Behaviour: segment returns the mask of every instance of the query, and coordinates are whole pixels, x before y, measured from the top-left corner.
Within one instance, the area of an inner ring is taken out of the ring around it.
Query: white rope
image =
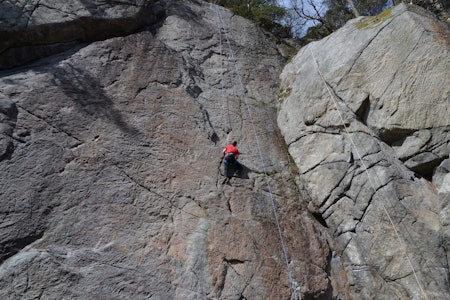
[[[329,94],[338,113],[344,127],[344,129],[351,142],[352,145],[361,163],[368,178],[370,185],[376,194],[376,189],[371,177],[368,171],[368,169],[361,156],[358,149],[351,136],[346,125],[342,114],[338,106],[338,104],[325,79],[323,74],[320,69],[317,61],[310,46],[309,49],[319,74]],[[387,216],[397,238],[400,244],[404,244],[400,236],[397,228],[392,219],[382,200],[381,204],[385,213]],[[427,300],[429,299],[426,294],[421,285],[409,255],[405,249],[404,253],[410,265],[416,281],[421,291]],[[378,176],[377,174],[378,179],[380,180]]]
[[[250,120],[255,137],[261,163],[265,177],[265,182],[267,186],[274,215],[280,240],[285,262],[287,269],[293,295],[295,300],[299,299],[297,294],[296,287],[289,264],[289,262],[285,242],[282,233],[281,225],[280,225],[272,190],[269,180],[269,176],[268,176],[265,162],[261,148],[256,128],[253,119],[250,107],[248,100],[246,96],[247,91],[243,83],[242,78],[240,74],[234,54],[231,47],[231,44],[226,31],[224,31],[229,50],[230,55],[241,87],[242,93],[242,97],[245,103],[247,112]],[[220,21],[222,27],[224,27],[223,19],[219,9],[217,9],[218,14]]]
[[[223,27],[221,27],[218,21],[219,41],[219,50],[220,62],[221,84],[221,98],[222,102],[223,120],[223,130],[226,132],[227,136],[227,144],[229,144],[229,132],[232,130],[231,125],[229,112],[228,105],[228,100],[225,100],[224,87],[224,73],[223,56],[222,39],[222,31]],[[220,14],[218,5],[216,5],[217,15],[219,16]]]

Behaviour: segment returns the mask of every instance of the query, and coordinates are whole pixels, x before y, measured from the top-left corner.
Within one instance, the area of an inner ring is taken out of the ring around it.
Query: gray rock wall
[[[215,5],[197,1],[77,1],[40,1],[1,1],[1,8],[14,9],[15,13],[2,15],[0,68],[11,68],[0,72],[0,188],[1,214],[0,235],[0,299],[292,299],[448,299],[449,216],[448,101],[448,27],[434,21],[414,7],[401,6],[377,18],[354,20],[336,34],[302,49],[296,58],[284,68],[277,126],[276,96],[280,85],[279,75],[285,63],[284,50],[266,34],[246,20],[220,9],[246,92],[245,99],[223,33],[219,35],[219,19]],[[224,186],[220,163],[221,149],[232,139],[238,140],[244,174]],[[270,199],[269,186],[274,199],[290,265],[286,266]],[[311,49],[340,110],[336,109],[311,57]],[[269,176],[264,175],[258,144]]]
[[[163,9],[159,1],[130,0],[120,1],[78,0],[61,1],[57,0],[18,0],[16,1],[0,1],[0,70],[18,66],[71,48],[81,42],[90,42],[128,34],[136,31],[147,25],[153,24],[163,16]]]
[[[276,124],[276,95],[279,85],[279,74],[285,61],[269,38],[253,24],[222,9],[224,23],[247,91],[247,106],[223,36],[221,64],[217,10],[215,6],[197,1],[181,1],[170,7],[170,11],[152,30],[76,46],[69,50],[25,66],[0,72],[1,151],[0,172],[1,225],[0,230],[0,299],[289,299],[292,293],[267,186],[269,181],[277,209],[296,291],[301,297],[328,298],[333,296],[345,299],[347,282],[339,258],[329,248],[327,231],[306,210],[292,176],[295,167],[288,156]],[[230,186],[222,184],[220,161],[222,148],[233,139],[238,139],[244,172],[241,178],[232,178]],[[264,176],[254,132],[256,130],[269,178]],[[77,16],[92,8],[97,13],[98,7],[84,6],[81,0]],[[114,3],[126,14],[137,7]],[[226,131],[230,126],[232,130],[227,138]],[[248,107],[254,115],[249,119]],[[36,23],[40,21],[35,11]]]
[[[304,193],[309,200],[309,209],[321,215],[335,238],[335,251],[343,258],[349,281],[351,299],[448,299],[449,292],[448,241],[448,218],[446,212],[449,201],[448,168],[450,148],[450,66],[449,53],[450,30],[448,24],[441,23],[419,8],[402,4],[376,17],[355,19],[327,38],[304,47],[283,71],[278,120],[279,126],[299,170],[301,184],[305,187]]]

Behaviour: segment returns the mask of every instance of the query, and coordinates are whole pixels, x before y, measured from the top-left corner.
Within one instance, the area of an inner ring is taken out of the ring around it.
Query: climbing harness
[[[329,86],[325,79],[323,74],[320,69],[317,61],[315,57],[313,52],[310,46],[310,52],[319,75],[323,82],[333,102],[334,106],[338,113],[344,129],[360,161],[367,176],[369,183],[375,194],[377,190],[368,171],[368,169],[362,158],[356,145],[348,130],[347,126],[344,120],[343,115],[333,94],[331,91]],[[403,242],[399,234],[399,232],[382,200],[381,205],[394,231],[396,237],[400,245],[403,245]],[[421,292],[422,292],[426,300],[428,300],[428,297],[423,289],[409,255],[405,249],[405,256],[412,270],[415,279]],[[381,181],[376,172],[375,173],[381,184]]]
[[[293,278],[292,272],[290,267],[285,242],[283,237],[278,215],[272,190],[269,180],[265,161],[263,155],[257,132],[250,107],[247,97],[247,90],[244,85],[242,79],[231,45],[226,29],[224,33],[232,63],[233,63],[236,74],[239,81],[242,93],[242,98],[244,102],[246,107],[247,113],[251,122],[252,128],[255,138],[257,146],[261,164],[265,177],[265,182],[268,190],[276,224],[280,240],[282,250],[286,266],[291,287],[294,298],[294,300],[298,300],[299,298],[297,292],[296,283]],[[219,17],[220,27],[224,29],[224,23],[222,15],[218,6],[216,4],[218,19]]]

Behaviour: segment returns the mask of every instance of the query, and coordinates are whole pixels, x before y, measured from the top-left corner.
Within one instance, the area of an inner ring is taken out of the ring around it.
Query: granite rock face
[[[70,49],[18,68],[0,72],[1,153],[0,172],[1,225],[0,230],[0,299],[289,299],[294,293],[303,298],[326,299],[332,297],[348,297],[346,276],[339,257],[330,247],[331,240],[327,229],[308,212],[293,179],[295,167],[288,155],[276,124],[276,96],[279,86],[279,75],[285,60],[269,37],[253,24],[211,4],[195,1],[179,1],[163,16],[152,14],[144,17],[156,20],[152,26],[137,33],[85,44],[76,43]],[[231,185],[223,185],[220,161],[223,147],[234,138],[238,141],[244,171],[240,178],[232,178]],[[59,16],[66,25],[65,18],[111,12],[96,2],[73,1],[70,8],[63,5],[52,13],[75,9],[74,13]],[[139,6],[111,2],[125,10],[120,13],[110,13],[118,18],[140,12]],[[45,1],[40,1],[32,15],[33,24],[41,24],[41,11],[46,10]],[[288,260],[284,255],[273,206],[276,210]],[[227,45],[228,38],[240,75],[240,81]],[[22,36],[35,32],[36,26],[24,27]],[[7,24],[22,26],[14,19]],[[68,21],[70,27],[78,22]]]
[[[420,8],[402,4],[375,17],[355,19],[327,38],[304,47],[283,70],[278,123],[292,156],[298,167],[309,209],[321,215],[335,238],[335,251],[341,256],[348,278],[351,299],[448,299],[449,291],[448,233],[449,177],[450,130],[450,29],[448,24],[440,22]]]
[[[6,8],[15,13],[1,15],[0,86],[0,262],[0,299],[343,299],[425,299],[448,299],[448,250],[450,246],[448,86],[448,28],[413,7],[400,6],[378,18],[354,20],[336,34],[302,49],[288,66],[282,54],[292,51],[274,43],[274,39],[250,22],[216,6],[200,1],[0,1],[1,13]],[[224,185],[220,160],[223,146],[237,139],[245,172]],[[282,69],[281,104],[277,104]],[[321,70],[329,91],[316,70]],[[337,109],[329,94],[336,96]]]

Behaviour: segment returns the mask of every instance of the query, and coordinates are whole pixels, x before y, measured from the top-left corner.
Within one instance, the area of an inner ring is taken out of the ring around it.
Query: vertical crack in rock
[[[191,57],[187,57],[183,55],[182,57],[187,73],[187,78],[182,81],[187,82],[185,90],[193,98],[199,109],[201,113],[202,117],[199,121],[198,118],[193,117],[198,126],[207,134],[209,140],[211,140],[215,145],[220,139],[215,130],[210,118],[209,112],[199,100],[199,98],[204,91],[196,84],[197,80],[204,81],[205,77],[203,73],[198,67],[202,64],[196,61]]]
[[[24,4],[27,5],[33,5],[33,7],[32,7],[30,12],[28,13],[25,27],[29,27],[29,23],[33,15],[40,5],[40,0],[38,0],[34,5],[32,4]]]
[[[358,118],[363,124],[367,126],[367,120],[370,113],[371,105],[369,96],[367,96],[361,103],[359,107],[356,111],[355,113]]]

